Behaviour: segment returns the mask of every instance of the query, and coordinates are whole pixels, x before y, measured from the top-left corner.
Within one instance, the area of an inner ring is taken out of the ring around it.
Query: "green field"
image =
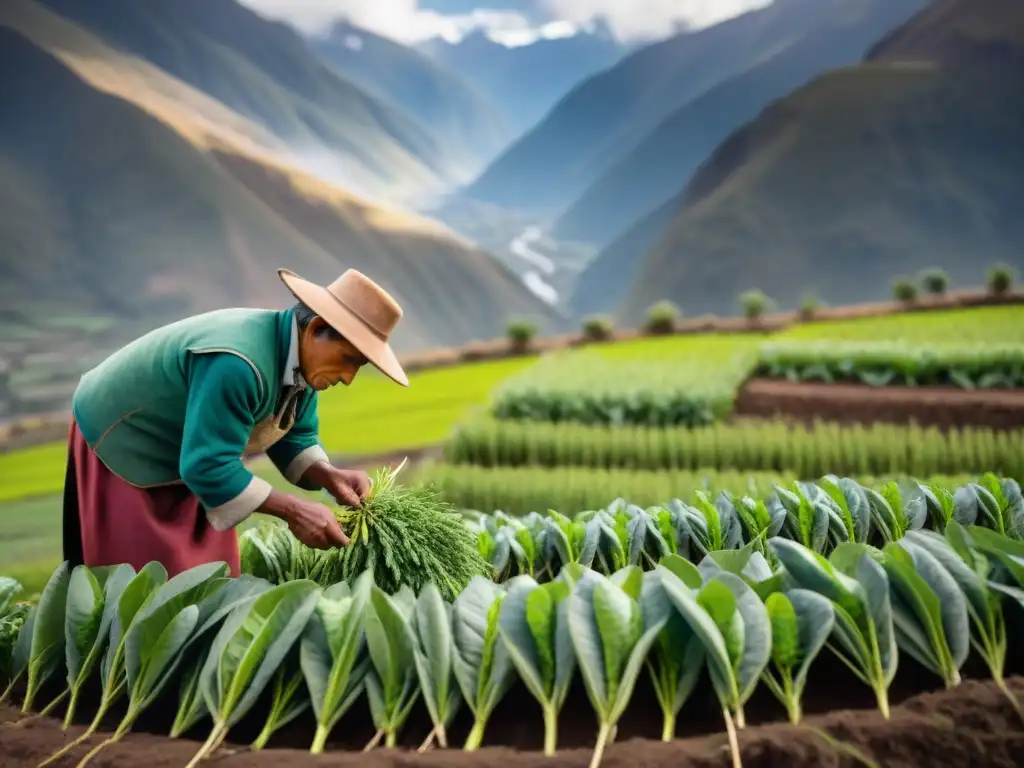
[[[344,458],[412,449],[442,443],[459,423],[479,415],[495,388],[538,362],[536,356],[469,364],[411,374],[409,389],[398,387],[372,370],[364,372],[350,388],[340,388],[322,395],[320,407],[322,441],[332,455]],[[59,442],[0,455],[0,572],[22,578],[29,589],[40,586],[55,564],[60,548],[60,493],[63,483],[66,446]],[[934,311],[834,322],[809,323],[771,336],[770,340],[901,340],[938,345],[972,342],[1009,343],[1024,342],[1024,305],[952,311]],[[706,366],[709,376],[738,354],[752,352],[769,337],[755,334],[706,334],[665,336],[591,346],[567,356],[599,354],[611,361],[645,362],[678,366],[692,372]],[[525,476],[500,466],[497,473],[478,478],[488,487],[479,493],[459,490],[464,498],[485,501],[497,494],[494,484],[516,483]],[[287,484],[267,462],[257,462],[253,469],[278,486]],[[537,502],[537,488],[520,488],[520,503]],[[447,466],[440,468],[449,487],[459,489]],[[692,461],[678,464],[688,468],[684,474],[690,483],[695,477]],[[672,487],[671,479],[661,476],[657,487]],[[602,482],[587,499],[596,498],[598,489],[611,487]],[[557,486],[545,479],[539,491]],[[743,472],[731,476],[730,484],[747,474]],[[592,477],[596,480],[609,475],[597,471]],[[938,471],[953,470],[946,462]]]

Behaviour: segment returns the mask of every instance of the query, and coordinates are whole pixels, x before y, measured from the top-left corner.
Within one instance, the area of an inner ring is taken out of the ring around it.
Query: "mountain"
[[[419,45],[420,49],[439,63],[468,79],[498,107],[513,137],[519,136],[537,124],[560,99],[582,80],[595,73],[615,64],[627,49],[613,38],[604,25],[597,25],[592,32],[582,30],[573,36],[550,39],[540,39],[527,45],[507,46],[491,39],[484,30],[476,30],[453,44],[436,37]]]
[[[652,302],[668,297],[690,313],[732,310],[738,293],[756,287],[771,295],[783,307],[793,307],[808,289],[832,304],[886,297],[893,277],[936,265],[946,270],[954,284],[978,284],[987,266],[997,261],[1024,266],[1024,140],[1024,6],[1016,0],[933,0],[930,6],[879,43],[862,64],[825,74],[772,106],[728,138],[693,177],[666,232],[644,258],[621,308],[626,320],[638,320]]]
[[[584,241],[602,248],[644,214],[679,194],[696,169],[731,132],[755,117],[766,106],[826,71],[859,62],[874,43],[921,9],[927,0],[819,0],[817,13],[772,52],[749,69],[722,82],[676,110],[650,133],[643,141],[606,172],[559,218],[550,234],[557,240]]]
[[[407,312],[395,344],[404,351],[502,335],[509,315],[530,315],[549,325],[558,319],[515,278],[484,252],[432,221],[378,206],[290,167],[260,143],[259,127],[151,65],[110,48],[94,36],[46,12],[14,18],[13,7],[33,8],[26,0],[9,0],[0,11],[0,243],[0,265],[5,275],[0,294],[6,316],[61,318],[81,325],[91,318],[111,318],[134,333],[190,313],[222,306],[286,306],[289,300],[274,271],[282,265],[316,281],[330,281],[348,266],[362,269],[394,293]]]
[[[776,0],[770,5],[701,30],[681,33],[633,52],[614,66],[587,79],[565,96],[537,126],[507,149],[461,194],[465,198],[543,215],[560,214],[673,112],[726,80],[766,60],[833,14],[831,0]]]
[[[437,192],[450,184],[447,168],[454,162],[425,127],[392,103],[370,94],[321,60],[298,33],[286,25],[267,20],[231,0],[39,0],[49,9],[97,33],[112,45],[143,58],[265,127],[289,145],[297,162],[347,187],[370,195],[402,200]]]
[[[678,198],[674,198],[642,217],[595,256],[578,275],[569,297],[568,306],[569,314],[575,319],[581,319],[591,315],[611,315],[628,290],[637,272],[643,264],[644,255],[652,248],[664,230],[672,220],[681,203]]]
[[[495,105],[465,78],[418,51],[344,22],[338,22],[325,37],[311,39],[310,43],[322,58],[369,93],[378,94],[403,109],[431,132],[438,145],[445,147],[449,155],[458,159],[459,165],[451,175],[459,181],[470,181],[512,138]]]

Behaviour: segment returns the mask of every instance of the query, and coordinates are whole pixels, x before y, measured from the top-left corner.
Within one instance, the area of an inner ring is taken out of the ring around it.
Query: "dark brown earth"
[[[737,398],[734,413],[738,417],[784,418],[809,422],[823,420],[845,423],[863,423],[884,422],[901,424],[916,423],[922,426],[950,427],[975,426],[1003,429],[1024,427],[1024,390],[967,390],[950,387],[872,387],[865,385],[752,379],[743,386]]]
[[[872,693],[826,653],[816,664],[805,696],[806,726],[782,725],[783,711],[762,686],[746,706],[748,726],[739,736],[744,768],[785,768],[814,766],[851,768],[867,764],[849,755],[851,746],[880,768],[1007,768],[1024,765],[1024,725],[1004,696],[977,668],[965,669],[965,682],[952,692],[935,692],[937,680],[911,661],[901,657],[899,673],[889,692],[894,709],[888,722],[876,711]],[[309,713],[275,736],[268,749],[255,754],[246,748],[260,727],[266,703],[231,732],[231,743],[209,761],[216,766],[294,766],[310,764],[377,768],[461,766],[468,768],[585,768],[589,763],[596,731],[592,709],[580,685],[565,704],[559,724],[559,755],[547,759],[541,754],[542,730],[540,709],[523,688],[514,688],[494,713],[485,734],[485,748],[470,754],[458,749],[472,725],[464,708],[449,734],[456,748],[419,755],[409,749],[419,744],[431,727],[423,709],[415,709],[402,734],[400,750],[359,751],[374,734],[364,699],[335,728],[326,754],[313,758],[306,749],[313,736]],[[619,740],[605,752],[605,768],[727,768],[731,765],[720,713],[707,680],[703,680],[680,714],[676,742],[660,742],[661,714],[646,677],[642,679],[619,728]],[[96,768],[183,768],[208,733],[208,720],[186,738],[171,740],[164,737],[176,703],[174,690],[142,717],[133,733],[97,754],[90,764]],[[36,765],[82,731],[80,724],[62,732],[59,719],[43,717],[13,725],[22,716],[14,706],[0,705],[0,768]],[[51,766],[69,768],[104,736],[97,736]],[[1012,677],[1009,684],[1018,697],[1024,698],[1024,678]],[[83,701],[80,720],[90,717],[94,707]],[[821,736],[823,731],[842,744],[838,747]]]

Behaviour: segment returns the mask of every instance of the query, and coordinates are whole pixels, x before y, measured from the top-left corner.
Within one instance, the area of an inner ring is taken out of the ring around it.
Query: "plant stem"
[[[888,696],[888,691],[883,682],[879,681],[875,687],[878,706],[881,713],[887,721],[890,717],[890,710]]]
[[[204,759],[216,749],[223,740],[226,734],[227,729],[224,723],[220,722],[215,725],[208,737],[206,741],[195,754],[185,768],[194,768]]]
[[[373,737],[367,744],[362,751],[368,752],[374,749],[378,745],[385,733],[382,729],[378,729]]]
[[[728,708],[724,708],[723,712],[732,758],[733,768],[742,768],[741,757],[737,733],[733,720]]]
[[[670,742],[675,739],[676,715],[669,711],[665,711],[664,714],[663,724],[662,741],[666,742]]]
[[[435,726],[430,732],[418,749],[418,753],[423,753],[429,750],[432,746],[432,744],[438,734],[439,726]]]
[[[309,751],[313,754],[321,754],[324,750],[330,731],[330,727],[320,722],[317,727],[313,742]]]
[[[598,768],[603,758],[603,754],[611,736],[612,728],[612,724],[602,722],[599,731],[597,740],[592,758],[588,768]]]
[[[794,691],[792,677],[788,672],[782,676],[783,688],[788,715],[791,723],[795,725],[799,723],[802,717],[802,711],[801,707],[800,696]]]
[[[464,745],[464,751],[474,751],[481,746],[486,725],[486,719],[478,717],[475,722],[473,727]]]
[[[4,702],[8,699],[14,688],[16,684],[20,679],[20,674],[11,679],[11,680],[0,696],[0,703]]]
[[[544,751],[544,756],[555,756],[557,748],[558,724],[558,712],[556,708],[552,706],[546,706],[544,709],[544,722],[545,728]]]
[[[105,747],[118,741],[130,730],[132,724],[139,713],[129,710],[124,719],[112,735],[88,752],[77,765],[77,768],[82,768]]]
[[[387,731],[385,739],[385,748],[393,749],[397,747],[397,729],[392,729]]]
[[[267,744],[271,736],[274,732],[274,727],[275,721],[273,717],[269,717],[263,728],[257,737],[253,742],[250,747],[253,751],[258,751],[264,748]]]
[[[62,726],[61,728],[65,730],[72,725],[81,688],[76,686],[71,689],[71,695],[68,706]]]

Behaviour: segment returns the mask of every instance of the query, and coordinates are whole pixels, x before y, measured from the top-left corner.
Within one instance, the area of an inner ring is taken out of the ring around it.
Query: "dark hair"
[[[309,307],[304,303],[300,301],[293,306],[294,315],[298,328],[301,330],[307,327],[318,315]],[[333,341],[344,341],[344,336],[327,323],[316,334],[320,336],[324,336]]]

